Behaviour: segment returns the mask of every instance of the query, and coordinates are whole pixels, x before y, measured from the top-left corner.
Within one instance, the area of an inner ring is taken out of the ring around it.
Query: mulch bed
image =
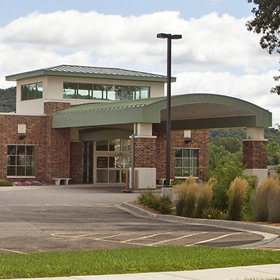
[[[128,203],[135,206],[150,212],[154,214],[162,214],[158,211],[156,211],[143,205],[136,201],[132,201],[130,202],[126,202]],[[263,225],[276,227],[280,227],[280,223],[276,223],[262,222],[243,221],[240,222],[251,223]]]

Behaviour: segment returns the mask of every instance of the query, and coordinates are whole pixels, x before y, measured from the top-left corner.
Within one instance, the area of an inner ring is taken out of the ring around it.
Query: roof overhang
[[[270,127],[272,124],[272,116],[271,112],[253,104],[236,98],[213,94],[186,94],[182,95],[172,96],[171,103],[172,108],[171,113],[172,129],[202,129],[219,128],[242,127]],[[95,103],[75,106],[53,114],[53,128],[78,127],[94,127],[110,125],[114,125],[138,123],[153,123],[158,130],[165,129],[166,115],[166,97],[159,98],[152,98],[139,100],[111,102]]]
[[[88,66],[59,65],[61,66],[58,66],[40,69],[7,76],[6,77],[6,81],[15,81],[32,78],[44,76],[52,76],[75,77],[85,78],[104,79],[131,80],[136,81],[140,81],[159,82],[166,83],[168,78],[164,75],[155,74],[151,73],[136,71],[117,68],[94,67]],[[172,77],[172,82],[176,81],[176,77]]]

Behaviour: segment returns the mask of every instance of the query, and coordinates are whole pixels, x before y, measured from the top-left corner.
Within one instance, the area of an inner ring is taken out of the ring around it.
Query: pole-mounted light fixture
[[[175,39],[182,39],[182,35],[178,34],[174,34],[158,33],[157,38],[163,39],[167,39],[167,110],[166,131],[166,187],[170,187],[170,153],[171,147],[170,143],[171,133],[171,40]]]

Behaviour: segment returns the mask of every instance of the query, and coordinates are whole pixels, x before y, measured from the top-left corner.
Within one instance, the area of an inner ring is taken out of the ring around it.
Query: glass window
[[[96,99],[111,100],[115,101],[116,100],[129,100],[149,98],[149,93],[150,89],[149,87],[133,86],[115,85],[93,84],[76,83],[64,82],[63,91],[63,98]],[[26,91],[28,92],[31,90],[22,87],[22,98],[26,98]],[[38,83],[37,86],[37,96],[42,95],[42,90],[40,86],[38,90]]]
[[[36,98],[42,98],[43,96],[43,84],[41,83],[37,83],[37,94]]]
[[[108,181],[108,171],[107,169],[101,170],[103,169],[99,169],[98,171],[97,169],[97,183],[107,183]]]
[[[78,84],[76,83],[70,83],[66,82],[65,84],[64,82],[63,97],[64,98],[78,98],[78,93],[77,95],[78,88]]]
[[[106,99],[111,100],[116,100],[115,94],[116,96],[115,90],[115,86],[113,85],[107,85],[107,94]]]
[[[108,168],[108,157],[97,157],[97,168]]]
[[[121,140],[119,139],[113,139],[109,140],[109,151],[121,151]]]
[[[149,94],[150,96],[149,91],[149,87],[142,87],[141,90],[141,95],[140,99],[144,99],[149,98]]]
[[[115,100],[122,100],[122,86],[115,86]]]
[[[83,183],[93,183],[93,142],[83,142],[82,145],[82,169]]]
[[[124,100],[133,100],[135,95],[136,89],[136,87],[132,86],[122,86],[122,92],[121,99]]]
[[[176,148],[175,151],[175,177],[188,177],[192,175],[197,177],[198,161],[198,149],[192,149]]]
[[[93,85],[93,99],[106,99],[106,86],[104,85]]]
[[[119,183],[120,181],[120,170],[109,170],[109,183]]]
[[[18,176],[22,177],[29,176],[34,176],[35,174],[35,147],[33,146],[13,145],[9,145],[7,149],[7,175],[10,176]]]
[[[24,100],[28,100],[29,93],[28,95],[29,91],[29,86],[27,85],[23,85],[21,88],[21,92],[22,98],[20,99]]]
[[[91,99],[92,89],[92,85],[90,84],[79,84],[78,93],[78,98],[81,99]]]
[[[25,100],[38,99],[43,97],[43,85],[41,81],[40,83],[36,83],[32,84],[24,85],[21,86],[21,100]]]
[[[99,151],[108,151],[108,140],[103,140],[101,141],[97,141],[96,144],[96,150]]]
[[[124,151],[130,151],[130,139],[122,139],[121,142],[121,150]]]
[[[36,88],[36,84],[30,84],[29,87],[29,99],[35,99],[36,97],[36,90],[37,92]]]

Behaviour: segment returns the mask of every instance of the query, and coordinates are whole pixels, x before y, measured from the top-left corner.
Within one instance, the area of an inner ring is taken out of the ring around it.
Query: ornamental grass
[[[279,182],[279,178],[278,174],[273,174],[268,178],[263,180],[260,186],[256,190],[251,199],[252,211],[254,220],[257,221],[265,222],[271,219],[275,220],[275,212],[278,208],[280,203],[280,198],[279,200],[278,192],[280,188]],[[276,216],[280,215],[280,214],[276,215]]]
[[[212,189],[212,185],[210,184],[199,185],[194,177],[190,176],[189,179],[184,182],[180,185],[175,188],[175,197],[176,213],[178,216],[193,217],[203,217],[204,209],[208,208],[210,204],[212,197],[213,193]]]
[[[248,188],[248,181],[237,176],[231,184],[229,190],[229,200],[228,215],[228,219],[238,221],[242,219],[242,216],[246,197]]]

